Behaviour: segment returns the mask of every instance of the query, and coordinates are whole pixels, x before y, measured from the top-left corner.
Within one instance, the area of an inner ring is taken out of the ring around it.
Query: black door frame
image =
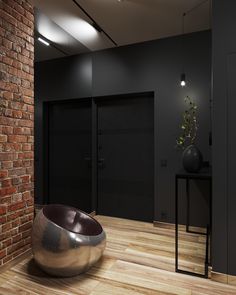
[[[43,192],[44,194],[43,199],[43,203],[47,205],[50,201],[49,190],[49,149],[50,149],[49,142],[49,117],[50,109],[51,105],[56,104],[62,104],[70,102],[81,101],[86,101],[91,100],[92,110],[92,165],[92,201],[91,199],[92,212],[96,213],[97,209],[98,195],[98,170],[97,161],[98,157],[97,152],[97,145],[98,141],[97,134],[98,121],[97,112],[97,103],[103,100],[120,99],[150,96],[153,100],[154,110],[153,108],[154,116],[154,177],[153,216],[153,220],[155,220],[155,216],[157,201],[157,167],[158,169],[157,162],[157,98],[154,91],[145,91],[147,92],[129,93],[115,94],[111,95],[90,97],[82,98],[68,99],[48,101],[43,101]]]

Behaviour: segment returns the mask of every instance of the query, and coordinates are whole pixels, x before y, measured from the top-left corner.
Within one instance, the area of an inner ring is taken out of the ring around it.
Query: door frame
[[[54,104],[62,104],[72,102],[79,102],[87,101],[91,100],[92,124],[92,167],[92,197],[91,204],[92,212],[96,213],[97,209],[98,197],[98,170],[97,161],[98,157],[97,152],[98,143],[97,132],[98,127],[97,104],[98,102],[103,100],[120,99],[140,97],[145,97],[149,96],[153,99],[154,127],[153,131],[154,139],[154,161],[153,163],[154,167],[153,184],[154,182],[153,211],[153,220],[155,220],[157,200],[157,169],[158,171],[157,152],[158,152],[157,147],[158,138],[157,131],[157,97],[155,91],[147,91],[143,92],[134,92],[130,93],[114,94],[102,96],[97,96],[81,98],[68,99],[64,99],[48,101],[43,101],[43,143],[42,141],[43,147],[43,204],[47,204],[50,202],[49,189],[49,168],[49,152],[50,148],[49,143],[49,121],[50,107]]]

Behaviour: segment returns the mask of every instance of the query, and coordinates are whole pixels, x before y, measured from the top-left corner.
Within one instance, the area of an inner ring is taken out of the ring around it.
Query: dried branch
[[[181,131],[182,131],[180,135],[176,140],[177,147],[183,149],[190,144],[194,144],[197,134],[198,127],[197,120],[197,106],[195,102],[188,96],[187,96],[184,101],[189,105],[188,109],[184,111],[182,121],[181,127]]]

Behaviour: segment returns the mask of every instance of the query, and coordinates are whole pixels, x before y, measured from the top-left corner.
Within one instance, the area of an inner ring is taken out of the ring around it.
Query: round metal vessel
[[[67,277],[76,275],[86,271],[99,260],[105,248],[106,242],[106,236],[101,225],[93,218],[87,214],[75,208],[62,205],[50,204],[41,209],[35,218],[32,230],[32,249],[35,260],[42,270],[53,276]]]

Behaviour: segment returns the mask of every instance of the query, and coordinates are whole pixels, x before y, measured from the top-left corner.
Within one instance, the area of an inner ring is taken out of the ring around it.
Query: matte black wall
[[[181,152],[175,149],[175,138],[179,135],[182,113],[185,109],[184,96],[189,95],[195,99],[199,107],[199,122],[198,145],[206,161],[210,161],[210,148],[208,144],[208,134],[210,130],[210,96],[211,74],[211,35],[209,31],[186,35],[182,50],[182,37],[175,37],[95,52],[88,55],[83,55],[44,62],[36,64],[36,148],[36,198],[38,202],[42,201],[42,151],[40,147],[42,143],[42,101],[52,100],[102,96],[150,91],[155,91],[155,108],[157,132],[156,136],[157,156],[155,160],[156,171],[155,180],[156,191],[155,200],[155,220],[174,221],[174,175],[181,167]],[[207,210],[205,191],[199,183],[194,183],[193,188],[193,198],[192,223],[197,224],[198,216]],[[181,88],[179,82],[183,59],[187,78],[187,88]],[[167,161],[166,168],[161,165],[162,159]]]
[[[92,93],[92,63],[91,56],[86,54],[77,56],[73,56],[69,58],[64,58],[38,63],[35,64],[35,202],[40,204],[43,203],[44,198],[43,181],[43,173],[44,169],[43,147],[44,143],[43,136],[44,123],[43,118],[43,102],[57,100],[61,100],[75,98],[91,97]]]
[[[208,145],[208,133],[210,130],[210,102],[211,62],[211,36],[210,32],[202,32],[186,36],[184,43],[184,49],[182,50],[180,37],[171,38],[108,50],[100,51],[93,54],[93,80],[92,95],[96,96],[149,91],[154,91],[156,102],[155,107],[157,131],[156,137],[157,147],[157,156],[155,160],[155,164],[157,168],[155,180],[156,189],[155,204],[155,220],[165,220],[164,216],[167,215],[167,221],[174,221],[174,174],[181,168],[181,153],[175,149],[175,139],[180,130],[181,116],[183,111],[186,106],[184,100],[185,95],[189,95],[195,99],[199,107],[199,130],[198,145],[204,156],[204,160],[210,160],[210,149]],[[205,200],[196,193],[201,191],[201,187],[195,185],[195,194],[192,195],[193,201],[193,208],[200,208],[206,206]],[[180,74],[182,70],[182,63],[184,61],[187,78],[187,88],[181,88],[179,84]],[[195,210],[191,212],[192,220],[196,224],[199,213],[205,210],[199,211]],[[167,167],[161,167],[161,160],[167,160]]]
[[[213,67],[213,144],[214,148],[213,153],[213,258],[213,270],[224,273],[236,275],[236,236],[235,232],[236,226],[236,188],[235,184],[236,152],[235,120],[236,98],[236,41],[235,37],[236,33],[236,0],[230,0],[224,1],[220,0],[214,0],[213,3]]]

